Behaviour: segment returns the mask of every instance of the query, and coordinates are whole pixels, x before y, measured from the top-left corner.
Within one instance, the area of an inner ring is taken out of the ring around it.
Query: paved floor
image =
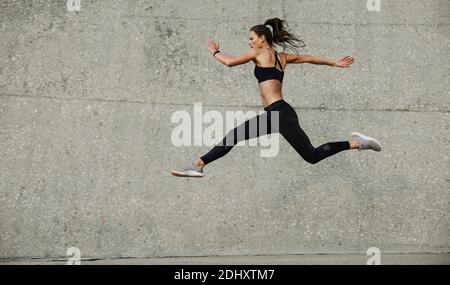
[[[249,265],[262,265],[266,264],[273,265],[287,265],[291,264],[298,265],[305,265],[322,264],[337,265],[344,264],[365,265],[370,257],[362,254],[335,254],[331,255],[326,254],[322,255],[278,255],[256,256],[225,256],[203,257],[172,257],[150,258],[117,258],[95,259],[81,259],[81,265],[174,265],[232,265],[236,264]],[[450,264],[450,253],[442,254],[437,254],[431,253],[429,254],[381,254],[381,264],[389,265],[387,264],[397,265],[404,264],[408,265],[419,264],[429,265],[436,264]],[[60,265],[66,264],[67,259],[15,259],[13,260],[0,260],[0,265],[42,265],[46,264],[53,265]]]

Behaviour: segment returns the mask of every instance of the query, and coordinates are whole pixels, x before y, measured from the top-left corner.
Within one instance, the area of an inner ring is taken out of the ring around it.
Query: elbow
[[[232,58],[226,58],[223,62],[223,64],[229,67],[233,67],[233,66],[237,65],[235,60]]]

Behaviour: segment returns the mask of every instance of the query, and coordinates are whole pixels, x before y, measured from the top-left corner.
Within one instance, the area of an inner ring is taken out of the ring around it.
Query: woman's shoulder
[[[259,58],[270,57],[271,52],[273,54],[271,51],[265,48],[257,48],[256,50],[255,48],[255,52],[256,56],[254,57]]]
[[[255,56],[252,60],[255,64],[259,64],[258,63],[261,59],[262,57],[260,56],[264,54],[264,49],[260,48],[256,48],[254,49],[255,55]]]

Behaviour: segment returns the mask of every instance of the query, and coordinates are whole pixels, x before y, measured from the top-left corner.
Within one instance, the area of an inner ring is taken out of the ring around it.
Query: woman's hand
[[[210,39],[208,39],[207,46],[208,49],[212,54],[219,49],[219,44]]]
[[[346,68],[350,67],[350,66],[353,62],[353,58],[350,56],[344,56],[346,57],[341,57],[335,61],[335,62],[334,66],[337,67]]]

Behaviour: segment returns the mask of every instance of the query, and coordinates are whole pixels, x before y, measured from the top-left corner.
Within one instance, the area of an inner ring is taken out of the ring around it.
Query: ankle
[[[359,149],[360,143],[358,140],[351,139],[350,141],[349,139],[350,148],[353,149]]]
[[[204,166],[204,162],[200,159],[198,159],[194,161],[193,164],[194,166],[203,168]]]

